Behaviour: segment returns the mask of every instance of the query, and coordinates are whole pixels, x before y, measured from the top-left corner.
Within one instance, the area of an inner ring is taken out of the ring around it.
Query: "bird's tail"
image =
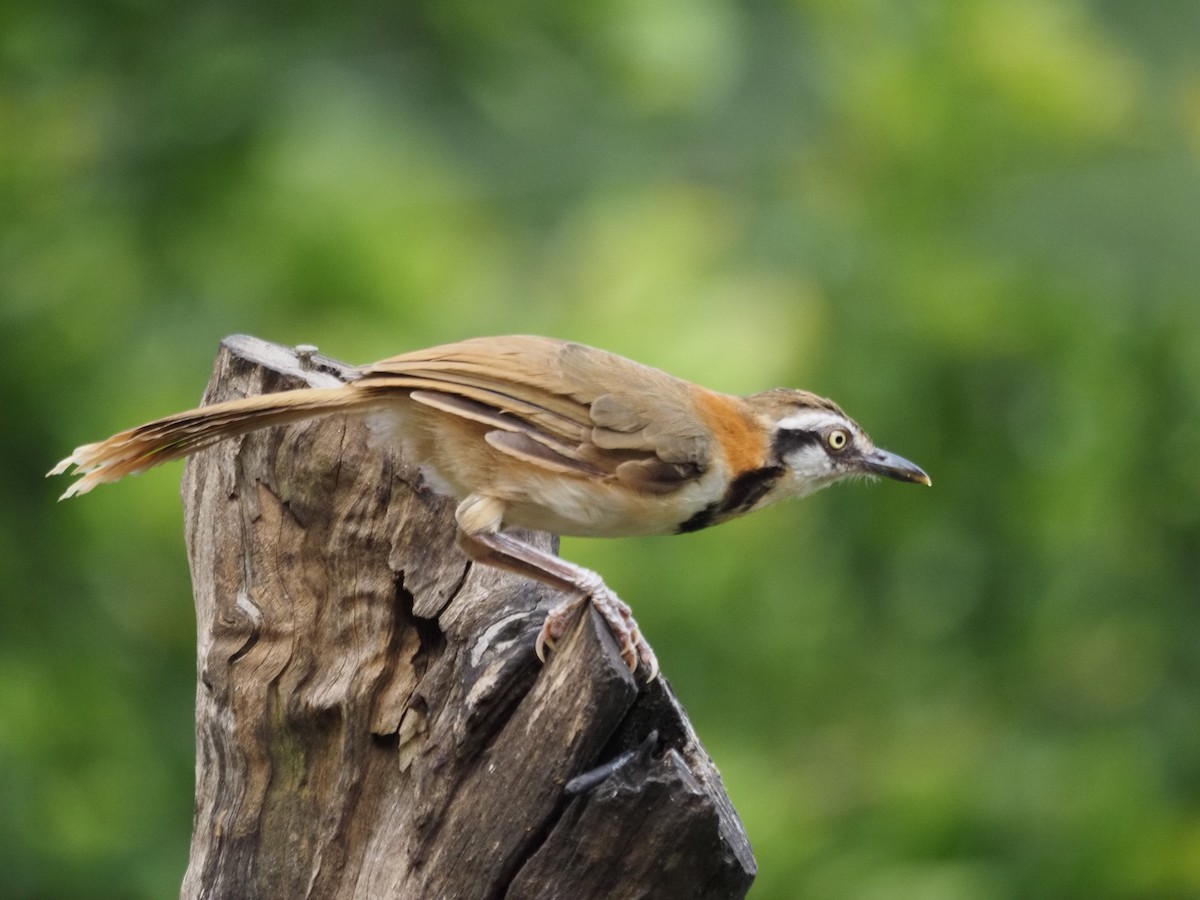
[[[285,424],[340,412],[350,412],[380,405],[378,396],[349,387],[290,390],[219,403],[175,414],[116,434],[100,442],[82,445],[47,474],[58,476],[74,465],[73,474],[82,476],[69,487],[60,499],[86,493],[98,484],[115,482],[127,475],[137,474],[162,463],[182,458],[222,440],[271,426]]]

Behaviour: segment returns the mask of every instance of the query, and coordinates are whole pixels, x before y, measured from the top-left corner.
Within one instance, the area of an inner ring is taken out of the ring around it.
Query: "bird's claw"
[[[547,615],[535,643],[535,652],[542,663],[546,662],[546,649],[555,650],[557,643],[566,633],[578,614],[579,610],[588,599],[587,595],[579,594],[551,610]]]
[[[621,657],[631,672],[635,672],[641,662],[648,670],[648,681],[654,681],[659,673],[659,665],[655,654],[642,635],[632,615],[630,608],[605,586],[590,595],[580,594],[557,607],[548,614],[535,642],[535,652],[541,662],[546,662],[546,648],[554,650],[558,641],[566,632],[575,619],[584,602],[590,600],[592,605],[600,614],[617,640]]]
[[[555,649],[553,641],[546,635],[545,625],[539,632],[535,645],[535,652],[538,659],[541,663],[545,664],[546,660],[546,648],[553,650]]]

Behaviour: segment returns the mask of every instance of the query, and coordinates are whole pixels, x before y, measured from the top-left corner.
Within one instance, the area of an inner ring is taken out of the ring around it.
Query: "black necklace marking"
[[[785,473],[782,465],[770,465],[745,472],[732,481],[725,494],[720,501],[708,505],[696,513],[677,528],[677,533],[693,532],[718,523],[738,514],[747,512],[769,492],[775,483]]]

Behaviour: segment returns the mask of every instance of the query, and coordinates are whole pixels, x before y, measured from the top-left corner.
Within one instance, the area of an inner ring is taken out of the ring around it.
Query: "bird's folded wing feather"
[[[394,357],[363,369],[355,386],[363,390],[406,388],[415,402],[492,427],[486,439],[497,450],[552,471],[589,476],[612,476],[639,490],[656,493],[670,491],[702,475],[711,463],[712,434],[697,415],[686,383],[663,372],[601,350],[547,338],[518,336],[474,339]]]

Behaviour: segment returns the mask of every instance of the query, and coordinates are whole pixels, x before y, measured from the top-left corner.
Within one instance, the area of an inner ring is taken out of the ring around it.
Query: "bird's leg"
[[[469,533],[460,529],[457,542],[469,556],[482,563],[514,572],[576,595],[554,609],[549,613],[537,640],[536,648],[539,658],[544,660],[544,647],[551,647],[566,634],[585,601],[589,599],[611,629],[619,644],[622,658],[633,672],[641,660],[650,672],[648,681],[656,678],[659,670],[656,656],[641,634],[630,609],[603,581],[597,573],[534,547],[510,535],[500,532]]]

